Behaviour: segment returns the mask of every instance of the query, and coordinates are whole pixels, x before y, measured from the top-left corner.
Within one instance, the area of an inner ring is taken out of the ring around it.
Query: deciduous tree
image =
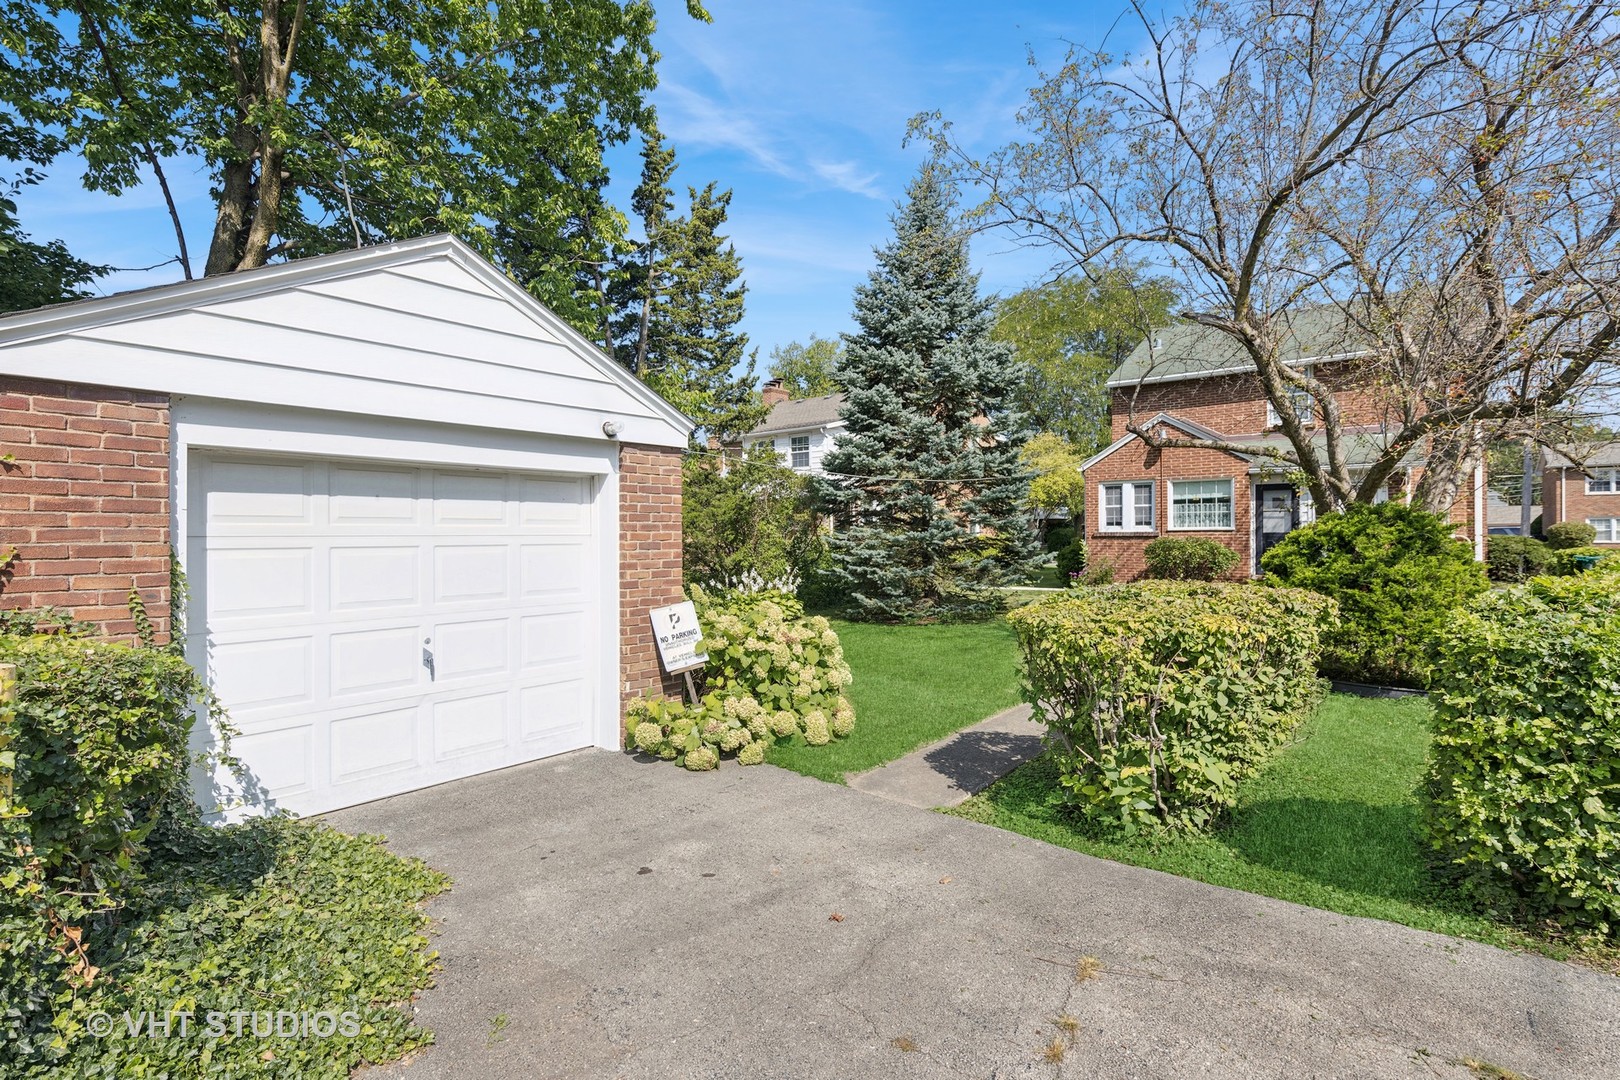
[[[225,0],[203,7],[178,0],[3,0],[0,4],[0,98],[29,122],[61,131],[68,146],[85,157],[85,185],[116,195],[150,179],[165,192],[176,235],[176,257],[188,278],[199,268],[186,240],[162,164],[175,156],[201,158],[213,182],[217,211],[201,270],[212,275],[255,267],[281,255],[307,254],[439,231],[453,231],[513,271],[594,340],[604,338],[601,270],[623,237],[625,221],[603,198],[603,148],[626,140],[647,115],[646,95],[654,84],[653,9],[648,0],[516,0],[490,5],[461,2],[403,5],[374,0]],[[696,0],[688,0],[693,17],[708,18]]]
[[[808,344],[801,344],[796,341],[771,349],[769,377],[780,382],[796,398],[819,396],[835,393],[843,388],[837,377],[837,370],[844,357],[844,347],[837,339],[827,339],[811,333]]]
[[[1028,373],[1018,393],[1019,405],[1036,428],[1055,433],[1087,455],[1110,442],[1110,375],[1151,328],[1165,324],[1174,303],[1174,294],[1167,281],[1145,279],[1128,269],[1102,273],[1094,278],[1073,275],[1012,294],[997,302],[995,338],[1013,344]]]
[[[1554,0],[1377,0],[1356,6],[1299,0],[1197,0],[1183,17],[1163,22],[1138,4],[1113,37],[1139,35],[1141,47],[1124,55],[1078,47],[1034,89],[1020,119],[1030,136],[987,155],[969,151],[937,117],[917,121],[957,177],[985,187],[975,218],[1050,249],[1061,266],[1140,265],[1174,280],[1189,318],[1253,366],[1288,441],[1281,460],[1301,472],[1322,508],[1370,501],[1408,454],[1419,451],[1429,462],[1415,497],[1432,510],[1449,505],[1491,437],[1555,439],[1559,410],[1613,374],[1620,315],[1620,25],[1608,4]],[[1343,326],[1342,345],[1380,392],[1387,436],[1377,459],[1353,471],[1346,422],[1322,373],[1287,363],[1291,325],[1301,311],[1335,311]],[[1153,446],[1233,444],[1156,436],[1133,414],[1130,427]],[[1312,400],[1315,425],[1295,394]]]

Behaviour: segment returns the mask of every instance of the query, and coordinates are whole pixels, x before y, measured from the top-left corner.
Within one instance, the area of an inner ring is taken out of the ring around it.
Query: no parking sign
[[[689,601],[656,609],[651,612],[651,619],[662,663],[666,671],[673,674],[704,666],[707,661],[707,655],[696,650],[702,634],[693,604]]]

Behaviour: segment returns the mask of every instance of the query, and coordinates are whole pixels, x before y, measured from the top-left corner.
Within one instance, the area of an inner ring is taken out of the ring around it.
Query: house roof
[[[1582,443],[1543,449],[1544,466],[1556,468],[1603,467],[1620,466],[1620,441]]]
[[[1516,526],[1522,524],[1522,507],[1518,504],[1510,503],[1493,490],[1487,492],[1487,526]],[[1542,515],[1542,506],[1533,504],[1530,508],[1532,518]]]
[[[1111,388],[1253,372],[1255,366],[1234,339],[1218,330],[1191,322],[1183,322],[1154,331],[1132,351],[1106,383]],[[1322,305],[1300,310],[1291,316],[1289,330],[1282,347],[1281,358],[1287,364],[1298,365],[1358,355],[1361,350],[1352,331],[1338,307]]]
[[[1342,448],[1348,467],[1354,469],[1370,465],[1382,457],[1386,450],[1390,437],[1386,432],[1350,432],[1342,436]],[[1283,453],[1292,452],[1292,446],[1286,436],[1280,433],[1272,433],[1260,437],[1243,439],[1241,444],[1254,449],[1256,461],[1263,466],[1268,462],[1275,464],[1277,459],[1266,454],[1267,450]],[[1414,448],[1408,451],[1398,463],[1399,467],[1410,468],[1423,465],[1425,458]],[[1326,457],[1326,436],[1317,433],[1312,439],[1314,450]]]
[[[618,422],[623,441],[683,447],[694,423],[462,241],[440,234],[10,314],[0,321],[0,373],[172,394],[330,411],[347,411],[603,441],[603,422]]]
[[[1224,440],[1228,437],[1204,426],[1166,412],[1160,412],[1140,426],[1146,429],[1165,424],[1176,427],[1194,438]],[[1128,433],[1082,463],[1079,468],[1083,472],[1139,438],[1135,433]],[[1246,460],[1248,455],[1234,454]]]
[[[764,421],[757,427],[748,433],[749,438],[792,431],[819,429],[841,422],[839,415],[846,396],[843,392],[814,397],[788,400],[777,403]]]
[[[1278,460],[1270,451],[1287,454],[1293,448],[1284,434],[1274,433],[1256,437],[1235,438],[1166,412],[1160,412],[1141,426],[1148,429],[1163,423],[1174,426],[1197,438],[1232,442],[1237,449],[1225,452],[1252,463],[1251,472],[1264,472],[1276,467]],[[1388,443],[1389,435],[1379,432],[1346,433],[1342,443],[1348,466],[1354,468],[1369,466],[1382,456]],[[1085,471],[1137,438],[1135,434],[1128,434],[1082,463],[1081,470]],[[1410,468],[1422,464],[1424,460],[1417,450],[1408,452],[1399,463],[1401,467]],[[1318,434],[1311,440],[1318,451],[1325,454],[1326,447],[1325,435]]]

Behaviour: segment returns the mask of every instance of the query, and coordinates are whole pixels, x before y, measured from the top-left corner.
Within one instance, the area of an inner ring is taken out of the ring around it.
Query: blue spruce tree
[[[952,221],[953,198],[934,171],[926,167],[908,188],[906,201],[894,217],[895,237],[878,255],[878,266],[854,294],[857,333],[846,336],[846,355],[837,375],[849,392],[841,416],[848,428],[822,463],[828,475],[815,483],[818,502],[838,523],[829,543],[833,560],[826,583],[855,617],[878,621],[985,618],[1002,607],[996,587],[1025,579],[1037,552],[1023,500],[1029,486],[1018,456],[1028,432],[1012,404],[1023,373],[1010,345],[992,340],[993,304],[978,294],[978,276],[969,269],[966,235]]]

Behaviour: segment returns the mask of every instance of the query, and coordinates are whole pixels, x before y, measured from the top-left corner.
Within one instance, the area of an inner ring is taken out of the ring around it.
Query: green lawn
[[[797,737],[792,744],[769,749],[766,761],[819,779],[842,783],[847,773],[859,772],[883,764],[1019,702],[1018,652],[1015,638],[1005,622],[999,619],[987,623],[886,626],[833,620],[855,680],[847,693],[856,709],[856,727],[850,736],[821,747],[808,747]]]
[[[1240,800],[1228,823],[1213,835],[1128,840],[1091,837],[1060,804],[1055,769],[1045,757],[1029,763],[950,813],[1096,856],[1351,915],[1380,918],[1436,932],[1575,958],[1613,968],[1614,951],[1597,947],[1582,954],[1566,943],[1549,941],[1457,907],[1429,876],[1419,835],[1419,789],[1429,737],[1426,700],[1372,700],[1331,694],[1294,743],[1240,789]]]

